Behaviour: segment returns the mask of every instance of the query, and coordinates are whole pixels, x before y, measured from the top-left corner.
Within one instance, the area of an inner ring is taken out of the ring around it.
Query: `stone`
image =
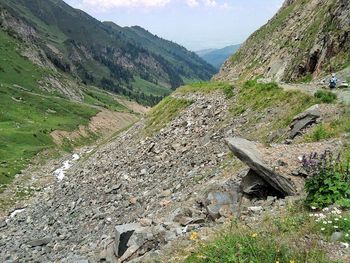
[[[117,257],[121,257],[127,251],[128,247],[128,243],[131,237],[134,233],[138,229],[142,228],[140,224],[136,223],[133,223],[129,224],[119,225],[115,227],[115,244],[114,248],[115,250],[115,254]]]
[[[163,191],[160,196],[161,197],[168,197],[172,195],[172,191],[170,189],[166,189],[168,190]]]
[[[39,239],[35,239],[28,242],[27,245],[29,245],[31,247],[45,246],[46,245],[49,243],[50,243],[51,239],[50,237],[44,237],[46,238]]]
[[[261,206],[256,206],[252,207],[248,207],[248,211],[252,213],[259,214],[263,211],[263,207]]]
[[[111,187],[106,189],[105,192],[105,193],[110,194],[116,194],[119,189],[121,188],[122,184],[120,183],[116,185],[114,185]]]
[[[7,224],[5,220],[1,220],[0,223],[0,228],[3,228],[7,226]]]
[[[291,131],[289,135],[289,139],[293,139],[304,129],[312,124],[316,122],[317,119],[321,117],[319,110],[319,105],[317,104],[312,106],[305,111],[294,118],[290,126]]]
[[[224,208],[226,211],[230,211],[233,213],[237,212],[239,204],[239,199],[238,188],[237,191],[232,191],[232,193],[219,191],[211,192],[208,194],[206,203],[208,204],[206,207],[208,213],[211,218],[214,219],[220,218],[220,209],[222,212]]]
[[[334,232],[331,236],[331,241],[334,242],[341,240],[343,238],[344,234],[343,232]]]
[[[256,144],[243,138],[236,137],[234,138],[229,138],[225,139],[226,143],[235,156],[247,165],[258,175],[267,183],[284,197],[285,196],[296,195],[296,190],[292,183],[286,178],[276,172],[266,164],[261,153],[260,152],[257,147]]]
[[[164,235],[164,238],[165,242],[169,242],[172,241],[176,239],[176,233],[175,233],[172,231],[166,231]]]
[[[139,220],[139,224],[143,227],[146,227],[151,226],[153,221],[152,220],[147,218],[144,218]]]

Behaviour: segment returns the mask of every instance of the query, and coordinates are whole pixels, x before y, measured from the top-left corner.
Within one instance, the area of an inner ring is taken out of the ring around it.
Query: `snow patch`
[[[53,175],[58,179],[56,180],[61,181],[63,180],[65,176],[65,172],[71,168],[74,164],[74,163],[80,159],[80,156],[77,154],[73,154],[71,158],[70,159],[63,162],[61,167],[57,169],[53,172]]]

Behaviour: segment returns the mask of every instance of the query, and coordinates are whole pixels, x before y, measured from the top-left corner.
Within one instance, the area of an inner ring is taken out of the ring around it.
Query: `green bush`
[[[350,208],[350,187],[349,189],[350,177],[349,164],[344,165],[340,157],[334,158],[331,152],[326,152],[319,156],[316,154],[312,154],[308,157],[303,157],[303,166],[310,176],[306,179],[305,188],[307,192],[307,196],[306,201],[307,205],[318,208],[322,208],[336,203],[340,206]]]
[[[332,103],[337,99],[337,95],[330,91],[318,90],[315,94],[314,96],[317,98],[318,98],[324,103]]]

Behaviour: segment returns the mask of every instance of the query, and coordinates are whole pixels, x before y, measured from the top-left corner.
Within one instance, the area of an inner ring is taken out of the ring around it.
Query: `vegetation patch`
[[[96,89],[90,88],[91,89],[86,89],[84,92],[84,99],[85,103],[93,105],[98,106],[114,111],[122,112],[126,112],[130,110],[124,106],[117,101],[116,100],[114,95],[103,92]]]
[[[319,99],[324,103],[332,103],[336,101],[337,99],[337,95],[334,93],[330,91],[320,90],[318,90],[315,94],[314,96]]]
[[[176,93],[184,94],[191,93],[198,93],[209,94],[215,92],[219,90],[222,90],[227,98],[231,98],[235,95],[234,90],[236,89],[232,85],[225,82],[199,82],[181,87],[177,89]]]
[[[308,142],[316,142],[324,140],[333,138],[337,138],[341,136],[346,133],[350,133],[350,112],[346,112],[341,118],[324,123],[318,124],[308,136],[306,136],[305,141]]]
[[[320,211],[315,211],[315,213],[309,215],[315,219],[316,224],[315,229],[316,232],[321,233],[330,240],[332,236],[335,232],[339,232],[338,240],[344,242],[350,243],[350,215],[343,212],[339,209],[337,207],[331,208],[326,207]]]
[[[350,208],[350,191],[349,187],[350,179],[349,161],[344,166],[343,160],[341,160],[340,156],[334,157],[331,152],[326,152],[319,156],[316,154],[312,154],[309,156],[304,156],[303,161],[303,166],[310,176],[306,179],[305,186],[307,193],[306,203],[310,206],[317,208],[323,208],[335,203],[343,207]]]
[[[14,175],[24,168],[27,163],[39,152],[54,146],[50,133],[56,129],[61,130],[73,131],[80,125],[85,125],[89,123],[90,118],[98,113],[97,109],[67,100],[62,98],[46,96],[42,96],[21,90],[3,84],[0,88],[0,184],[6,184],[10,183]]]
[[[288,127],[294,117],[311,106],[320,102],[315,98],[298,91],[285,91],[279,87],[276,83],[258,83],[255,79],[247,82],[242,86],[237,93],[235,101],[230,108],[230,111],[234,118],[246,113],[249,119],[245,125],[251,125],[257,121],[256,118],[261,115],[261,112],[271,109],[276,109],[274,118],[267,121],[265,127],[260,127],[258,131],[253,131],[250,126],[248,128],[252,131],[254,139],[261,139],[262,141],[266,141],[269,133],[282,128]],[[273,113],[266,113],[265,117],[270,115]]]
[[[327,263],[336,262],[328,258],[316,242],[308,242],[302,241],[307,234],[317,235],[319,239],[323,233],[317,228],[317,223],[302,206],[298,205],[288,209],[285,214],[275,215],[266,215],[262,221],[252,228],[238,222],[233,222],[230,227],[210,240],[200,244],[200,234],[192,234],[189,239],[194,240],[198,245],[195,251],[183,261],[187,263],[210,263],[233,262],[273,263],[277,262],[290,263],[302,262],[315,263]]]
[[[147,122],[145,128],[146,134],[152,136],[163,128],[177,116],[184,109],[189,106],[192,102],[188,100],[183,99],[179,99],[171,97],[167,97],[162,100],[159,104],[152,109],[147,118]]]

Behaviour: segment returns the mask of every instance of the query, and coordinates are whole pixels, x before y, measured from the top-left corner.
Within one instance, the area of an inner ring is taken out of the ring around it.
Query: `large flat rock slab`
[[[233,154],[248,166],[259,176],[272,187],[283,196],[291,196],[297,194],[296,188],[291,181],[287,178],[276,172],[265,162],[263,154],[259,150],[255,143],[239,137],[229,138],[225,139],[226,143]]]

